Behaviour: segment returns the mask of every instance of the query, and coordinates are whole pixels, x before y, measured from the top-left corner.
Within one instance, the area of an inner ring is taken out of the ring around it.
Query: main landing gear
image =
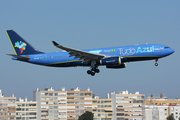
[[[155,61],[155,63],[156,61],[155,66],[158,66],[158,62],[157,64],[158,60],[157,58]]]
[[[91,68],[91,70],[89,70],[88,69],[87,74],[91,74],[89,75],[93,76],[95,75],[95,73],[99,73],[100,71],[97,67],[95,68]]]
[[[91,62],[91,69],[87,71],[87,74],[91,74],[89,75],[94,76],[96,74],[94,73],[99,73],[100,71],[98,68],[97,64],[96,66],[96,62],[97,61],[93,60]]]

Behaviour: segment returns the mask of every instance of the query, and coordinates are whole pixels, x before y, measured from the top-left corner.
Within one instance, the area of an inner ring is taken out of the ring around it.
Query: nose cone
[[[174,53],[175,52],[173,48],[172,50],[171,47],[168,51],[168,55],[170,55]]]
[[[171,54],[175,52],[175,50],[173,49],[171,49]]]

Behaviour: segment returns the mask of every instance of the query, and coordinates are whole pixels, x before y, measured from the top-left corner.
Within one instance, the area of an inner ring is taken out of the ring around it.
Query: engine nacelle
[[[109,58],[105,58],[101,60],[100,59],[100,64],[103,65],[120,65],[121,63],[121,58],[119,57],[107,57]]]
[[[106,69],[107,68],[115,69],[126,68],[126,63],[123,63],[119,65],[106,65]]]

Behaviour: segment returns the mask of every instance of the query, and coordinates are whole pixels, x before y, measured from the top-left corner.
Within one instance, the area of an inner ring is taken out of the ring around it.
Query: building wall
[[[78,117],[84,113],[86,111],[92,111],[92,91],[67,91],[67,113],[68,111],[67,115],[67,119],[78,119]]]
[[[178,99],[172,99],[158,98],[150,98],[145,100],[145,105],[164,105],[162,106],[167,105],[180,105],[180,100]]]
[[[37,120],[37,104],[36,106],[37,102],[27,101],[17,101],[16,104],[16,120]]]
[[[180,106],[169,106],[169,114],[173,114],[175,119],[175,120],[179,120],[180,116]]]
[[[92,111],[92,91],[89,90],[89,89],[86,91],[80,91],[79,87],[70,91],[66,91],[64,88],[60,91],[54,91],[53,87],[49,88],[45,89],[45,91],[40,91],[40,100],[41,100],[38,106],[41,106],[41,120],[77,120],[79,116],[85,112],[86,111]],[[38,90],[34,91],[34,97],[38,98],[37,91]]]
[[[134,94],[128,94],[128,91],[123,91],[118,94],[116,94],[116,98],[117,112],[117,120],[144,120],[145,118],[145,95],[143,94],[139,94],[139,92],[137,92]]]
[[[112,108],[112,99],[103,99],[97,98],[99,99],[93,99],[92,102],[93,100],[92,104],[93,108],[92,111],[94,114],[94,120],[112,120],[112,113],[113,115]]]
[[[146,109],[145,112],[146,120],[153,120],[152,117],[152,109]]]
[[[33,91],[33,101],[36,101],[37,103],[37,120],[41,120],[41,93],[38,88],[36,91]]]
[[[8,119],[15,120],[16,118],[16,107],[15,100],[16,102],[16,97],[0,97],[0,120],[10,120]]]
[[[41,104],[40,102],[41,106],[41,120],[47,120],[52,119],[54,120],[59,118],[64,119],[68,118],[67,117],[67,92],[65,91],[58,91],[51,90],[47,91],[41,91]]]
[[[179,120],[180,116],[180,106],[164,106],[150,105],[146,105],[146,120],[152,120],[150,119],[154,120],[154,119],[161,120],[166,120],[167,117],[172,114],[174,115],[175,120]],[[152,117],[150,118],[150,116],[152,113]]]

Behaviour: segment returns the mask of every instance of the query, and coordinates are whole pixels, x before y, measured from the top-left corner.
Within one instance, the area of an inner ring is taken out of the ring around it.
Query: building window
[[[124,113],[117,113],[117,116],[124,116]]]
[[[85,93],[85,96],[91,96],[91,93]]]
[[[73,94],[76,96],[80,96],[80,94],[78,93]]]

